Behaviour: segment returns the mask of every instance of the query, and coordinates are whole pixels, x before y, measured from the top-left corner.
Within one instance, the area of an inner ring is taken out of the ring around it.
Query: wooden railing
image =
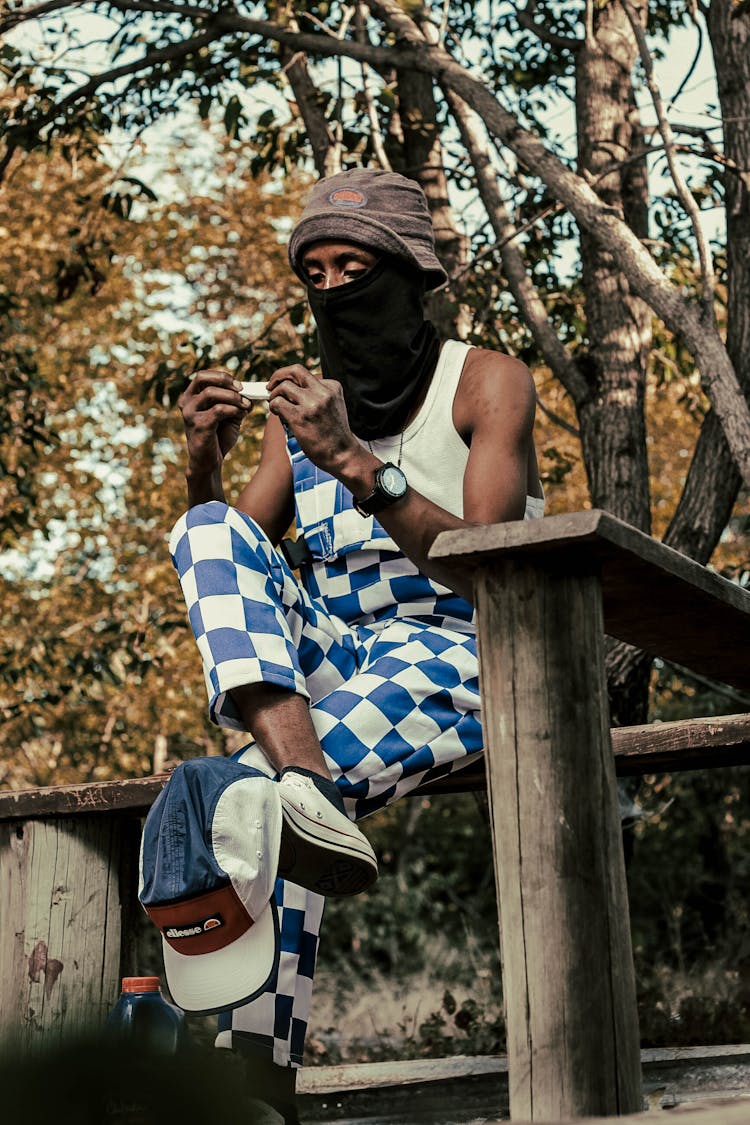
[[[750,716],[740,715],[610,731],[604,672],[604,632],[742,691],[750,690],[750,594],[604,513],[596,511],[441,534],[432,555],[456,558],[473,571],[477,605],[486,770],[470,768],[420,791],[445,792],[488,787],[498,892],[512,1118],[534,1121],[635,1112],[641,1108],[639,1043],[615,775],[701,768],[750,761]],[[129,937],[138,930],[137,860],[140,820],[167,778],[163,775],[128,781],[0,793],[0,1035],[24,1046],[61,1041],[101,1021],[115,999],[120,974],[160,971],[160,964],[146,964]]]

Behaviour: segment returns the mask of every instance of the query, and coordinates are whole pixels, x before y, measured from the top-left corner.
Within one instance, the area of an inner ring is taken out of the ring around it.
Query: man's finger
[[[277,370],[273,374],[268,383],[269,391],[274,390],[277,385],[284,380],[288,380],[293,382],[300,386],[305,386],[317,381],[316,377],[309,372],[308,369],[301,364],[295,364]]]

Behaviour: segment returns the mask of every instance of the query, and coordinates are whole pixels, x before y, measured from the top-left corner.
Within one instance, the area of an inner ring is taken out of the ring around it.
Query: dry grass
[[[409,977],[371,973],[366,980],[329,970],[321,970],[316,977],[313,1006],[307,1041],[308,1060],[329,1063],[487,1052],[502,1033],[502,1002],[497,963],[468,939],[463,949],[450,948],[442,938],[431,938],[427,943],[425,962],[429,967]]]

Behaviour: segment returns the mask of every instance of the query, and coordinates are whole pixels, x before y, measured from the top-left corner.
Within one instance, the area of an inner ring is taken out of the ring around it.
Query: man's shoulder
[[[502,403],[506,408],[512,405],[521,408],[535,402],[535,387],[532,374],[525,363],[505,353],[476,347],[471,349],[467,355],[458,388],[456,404],[466,421],[477,418],[481,412]]]
[[[533,384],[533,378],[527,365],[520,360],[502,352],[478,347],[474,347],[467,354],[462,377],[470,381],[486,381],[491,385],[509,387],[517,386],[521,389],[527,389],[529,384]]]

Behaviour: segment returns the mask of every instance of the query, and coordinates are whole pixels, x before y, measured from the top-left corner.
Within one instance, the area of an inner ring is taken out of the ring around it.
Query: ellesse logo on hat
[[[225,924],[223,918],[217,914],[208,917],[186,925],[165,927],[163,932],[165,937],[173,940],[194,937],[214,929],[221,927]]]
[[[329,201],[332,205],[349,208],[356,208],[364,206],[367,202],[367,197],[364,193],[357,189],[348,187],[349,188],[338,188],[331,192],[328,197]]]

